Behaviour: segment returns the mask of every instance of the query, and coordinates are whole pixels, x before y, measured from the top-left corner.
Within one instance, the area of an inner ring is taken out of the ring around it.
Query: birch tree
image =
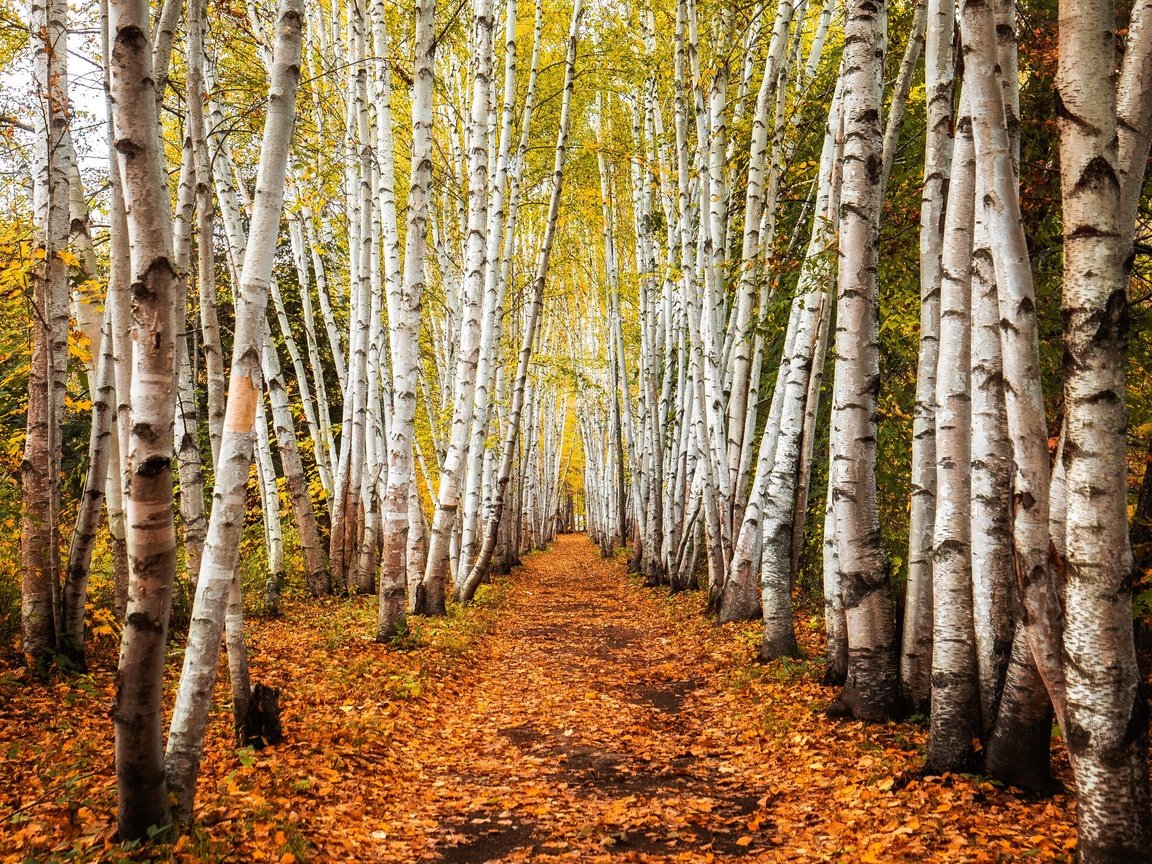
[[[880,121],[884,43],[885,8],[875,0],[850,0],[845,30],[844,71],[845,142],[840,210],[840,253],[836,323],[836,361],[832,408],[831,475],[830,480],[840,585],[847,624],[848,658],[847,677],[836,708],[862,719],[881,719],[893,713],[898,676],[893,604],[888,583],[889,568],[881,544],[876,499],[876,401],[879,387],[877,261],[879,227],[882,131]]]
[[[469,119],[467,149],[468,207],[464,257],[464,277],[461,287],[462,310],[459,333],[459,346],[453,379],[452,416],[447,451],[441,468],[435,513],[429,539],[427,564],[415,604],[416,611],[429,614],[444,614],[447,582],[450,568],[450,535],[459,510],[461,471],[466,454],[480,353],[481,321],[487,248],[486,237],[488,202],[490,117],[489,110],[493,52],[493,16],[491,0],[476,0],[472,46],[473,74],[472,102]]]
[[[935,443],[937,462],[933,546],[933,606],[931,724],[928,748],[928,769],[939,772],[964,770],[972,758],[972,740],[979,735],[979,724],[973,618],[971,508],[971,299],[975,190],[975,159],[966,91],[962,90],[956,130],[956,143],[948,192],[941,261],[939,356],[936,376]]]
[[[955,6],[951,0],[928,0],[925,50],[926,128],[923,189],[920,214],[920,336],[916,380],[916,396],[912,446],[912,488],[909,527],[910,546],[901,657],[901,691],[912,709],[921,711],[928,706],[930,694],[932,619],[932,578],[931,539],[933,535],[936,488],[935,427],[935,379],[938,355],[939,300],[943,230],[951,164],[954,90],[953,45]]]
[[[384,498],[382,552],[377,639],[390,638],[401,625],[404,609],[404,589],[407,574],[419,565],[408,556],[406,546],[414,533],[409,493],[416,475],[413,469],[414,429],[420,360],[418,341],[428,227],[428,205],[432,168],[432,107],[436,45],[435,41],[435,0],[421,0],[416,9],[415,70],[412,97],[412,167],[407,210],[403,279],[396,289],[397,296],[390,302],[390,342],[393,388],[393,418],[388,440],[388,482]]]
[[[1062,454],[1066,478],[1066,553],[1064,650],[1067,700],[1062,720],[1077,786],[1078,856],[1082,862],[1138,860],[1152,856],[1152,819],[1147,768],[1147,707],[1140,695],[1133,636],[1130,577],[1132,562],[1127,532],[1125,366],[1127,275],[1125,264],[1131,235],[1122,206],[1119,159],[1114,6],[1102,2],[1060,3],[1060,48],[1057,78],[1064,240],[1065,441]]]
[[[235,580],[248,477],[253,458],[254,428],[263,380],[262,351],[265,341],[267,295],[282,208],[300,69],[302,7],[299,0],[283,0],[278,13],[274,58],[270,75],[268,104],[252,218],[237,297],[236,324],[225,421],[208,535],[164,766],[169,790],[175,797],[178,818],[186,821],[190,816],[227,608]]]
[[[28,379],[28,407],[22,471],[21,566],[21,613],[22,649],[26,662],[41,675],[46,675],[60,635],[60,562],[59,557],[60,455],[64,381],[60,373],[61,363],[66,363],[67,333],[68,269],[65,256],[69,237],[69,118],[67,53],[67,4],[56,0],[35,0],[31,9],[36,94],[36,162],[33,203],[38,263],[32,272],[32,353]],[[62,307],[64,317],[62,334],[59,311]]]
[[[176,280],[171,211],[164,173],[147,4],[136,0],[111,0],[109,7],[113,140],[124,197],[131,262],[132,317],[131,352],[117,357],[131,368],[124,473],[130,579],[126,620],[121,641],[116,694],[111,714],[115,723],[119,833],[124,838],[142,838],[150,826],[167,824],[160,706],[165,647],[176,565],[172,473],[175,390]]]

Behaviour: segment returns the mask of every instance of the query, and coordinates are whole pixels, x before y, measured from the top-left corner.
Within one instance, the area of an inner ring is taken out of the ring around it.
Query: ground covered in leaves
[[[255,623],[251,639],[255,680],[281,687],[286,743],[258,752],[234,747],[222,685],[198,794],[196,830],[142,850],[114,843],[109,670],[47,685],[28,683],[14,670],[0,679],[0,862],[44,861],[397,862],[578,861],[582,862],[837,861],[847,862],[1069,860],[1075,838],[1068,796],[1033,802],[973,776],[919,778],[926,732],[914,723],[871,726],[826,720],[822,712],[833,694],[821,685],[817,621],[801,621],[801,638],[813,660],[755,664],[756,625],[715,627],[702,616],[702,597],[645,589],[626,576],[623,559],[604,561],[586,537],[560,537],[552,551],[529,556],[513,576],[481,594],[479,604],[440,621],[414,623],[412,635],[393,648],[371,642],[371,600],[294,603],[280,619]]]

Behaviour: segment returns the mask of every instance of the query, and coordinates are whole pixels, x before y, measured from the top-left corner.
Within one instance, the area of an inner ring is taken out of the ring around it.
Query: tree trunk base
[[[894,650],[889,646],[880,646],[874,649],[856,652],[856,657],[849,657],[848,672],[842,692],[828,709],[828,717],[850,717],[867,722],[884,722],[895,719],[899,716],[897,693],[898,687],[898,676]]]
[[[798,657],[800,653],[794,633],[790,632],[775,634],[764,633],[761,644],[760,653],[760,659],[767,662],[786,657],[793,658]]]
[[[284,739],[280,716],[280,707],[279,702],[280,690],[257,683],[252,689],[243,721],[239,730],[239,737],[244,745],[262,749],[266,746],[280,744]]]

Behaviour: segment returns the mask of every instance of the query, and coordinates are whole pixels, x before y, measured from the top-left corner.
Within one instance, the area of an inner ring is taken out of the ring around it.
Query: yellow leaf
[[[753,839],[750,835],[744,835],[737,839],[735,844],[742,847],[746,847],[750,845]]]

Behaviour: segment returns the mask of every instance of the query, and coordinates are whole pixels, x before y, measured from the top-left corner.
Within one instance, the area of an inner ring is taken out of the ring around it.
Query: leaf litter
[[[251,622],[253,680],[280,687],[286,742],[261,751],[238,750],[231,736],[226,671],[223,661],[191,832],[138,848],[115,843],[112,731],[107,712],[113,692],[112,655],[88,675],[38,686],[11,672],[0,677],[0,861],[343,862],[712,862],[716,861],[951,862],[1070,861],[1075,841],[1070,795],[1035,801],[971,775],[921,777],[926,730],[910,722],[868,726],[824,718],[832,692],[819,684],[823,644],[818,620],[799,620],[799,639],[809,659],[755,663],[758,624],[713,626],[704,616],[699,592],[670,596],[627,577],[623,557],[604,560],[586,536],[561,536],[548,553],[531,554],[511,577],[483,589],[475,605],[438,620],[414,620],[411,634],[394,646],[371,641],[374,603],[369,599],[288,602],[283,618]],[[168,686],[180,667],[174,651]]]

